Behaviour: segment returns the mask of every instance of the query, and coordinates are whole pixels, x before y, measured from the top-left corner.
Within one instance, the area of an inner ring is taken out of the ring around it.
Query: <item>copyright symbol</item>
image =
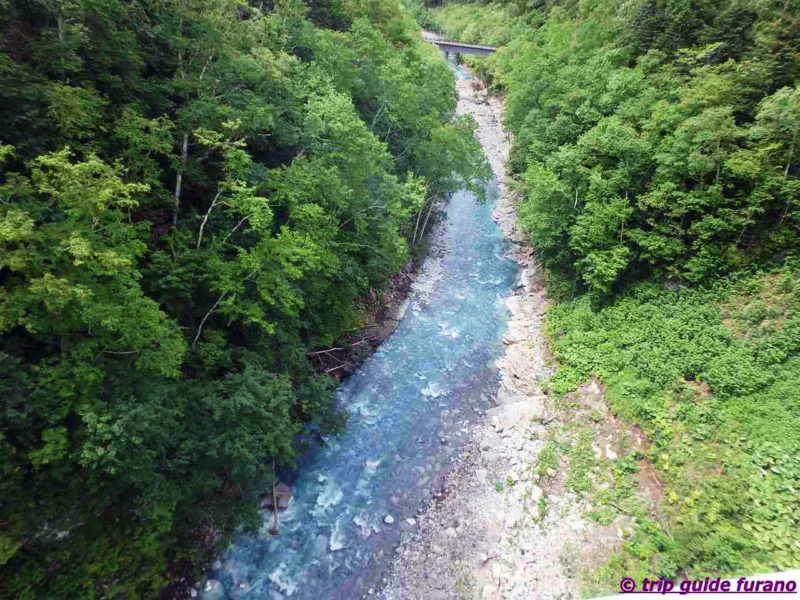
[[[623,593],[627,593],[634,592],[636,588],[636,583],[634,579],[629,577],[623,577],[620,582],[620,591]]]

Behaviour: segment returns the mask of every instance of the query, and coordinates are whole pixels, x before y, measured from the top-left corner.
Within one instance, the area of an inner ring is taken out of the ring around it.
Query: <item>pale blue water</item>
[[[439,274],[427,301],[426,295],[413,291],[408,312],[388,341],[351,377],[343,383],[337,393],[339,404],[351,413],[345,434],[301,461],[293,485],[294,497],[291,507],[281,513],[281,536],[269,536],[271,513],[265,510],[259,533],[239,536],[233,548],[222,558],[223,568],[219,574],[227,598],[355,599],[365,595],[370,588],[378,589],[403,533],[411,529],[406,519],[414,516],[433,491],[438,489],[450,459],[466,440],[466,428],[489,403],[498,381],[492,362],[500,355],[507,312],[501,299],[509,294],[518,273],[514,264],[502,257],[505,242],[492,217],[492,205],[497,195],[496,186],[490,186],[490,202],[481,206],[469,192],[457,192],[451,199],[439,237],[439,257],[431,256],[425,271]],[[384,516],[391,515],[395,522],[386,525]]]

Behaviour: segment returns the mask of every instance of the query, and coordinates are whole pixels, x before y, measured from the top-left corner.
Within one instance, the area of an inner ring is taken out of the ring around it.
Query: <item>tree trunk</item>
[[[273,473],[272,488],[273,510],[274,517],[273,526],[270,530],[270,535],[280,535],[280,526],[278,512],[279,508],[276,493],[276,475],[275,462],[273,459]]]
[[[424,232],[426,228],[428,220],[435,204],[436,204],[435,200],[437,199],[435,198],[431,200],[431,204],[425,219],[422,229],[420,233],[420,242],[424,236]]]
[[[181,161],[178,172],[176,176],[176,182],[174,196],[173,221],[172,219],[173,227],[177,226],[178,220],[178,213],[180,205],[180,199],[181,195],[183,174],[186,167],[188,152],[188,139],[189,135],[187,131],[183,136],[181,148]]]
[[[416,237],[422,212],[423,212],[424,208],[423,206],[418,213],[415,226],[414,232],[412,238],[412,243],[413,245],[416,241]]]
[[[784,176],[787,180],[789,172],[797,137],[797,133],[795,133],[793,137],[784,171]],[[788,213],[791,206],[791,193],[787,201],[786,206],[780,219],[779,223],[782,223]]]

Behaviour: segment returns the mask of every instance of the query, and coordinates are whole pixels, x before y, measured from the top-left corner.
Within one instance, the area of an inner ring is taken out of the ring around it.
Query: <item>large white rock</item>
[[[482,485],[486,483],[487,475],[487,470],[483,469],[477,469],[475,473],[478,483]]]
[[[499,431],[510,429],[521,423],[528,423],[532,417],[536,417],[541,413],[542,403],[534,399],[530,399],[498,406],[488,410],[486,415],[490,418],[490,423]]]

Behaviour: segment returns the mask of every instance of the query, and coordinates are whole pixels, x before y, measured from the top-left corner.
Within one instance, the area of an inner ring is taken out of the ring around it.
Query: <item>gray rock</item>
[[[246,598],[251,591],[251,587],[249,583],[244,581],[238,583],[233,591],[231,591],[230,596],[232,600],[238,600]]]
[[[394,518],[389,514],[387,514],[384,518],[383,520],[385,524],[393,524],[394,522]]]
[[[515,526],[519,522],[522,517],[522,511],[520,507],[514,506],[507,511],[505,515],[505,521],[506,527],[511,528]]]
[[[482,485],[486,483],[487,473],[488,472],[484,469],[477,469],[475,472],[476,480],[477,478],[478,483]]]
[[[206,581],[202,594],[202,600],[221,600],[223,593],[223,589],[219,580],[210,579]]]
[[[538,415],[541,409],[541,402],[530,399],[522,401],[515,402],[495,407],[487,411],[492,426],[499,431],[501,431],[512,428],[521,422],[527,423],[529,419]]]

